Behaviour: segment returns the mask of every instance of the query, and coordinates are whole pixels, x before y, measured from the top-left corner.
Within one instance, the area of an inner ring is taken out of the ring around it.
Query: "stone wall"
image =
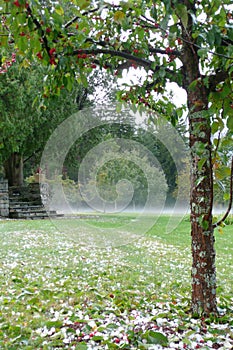
[[[9,217],[9,202],[8,185],[8,181],[6,180],[0,180],[0,217]]]

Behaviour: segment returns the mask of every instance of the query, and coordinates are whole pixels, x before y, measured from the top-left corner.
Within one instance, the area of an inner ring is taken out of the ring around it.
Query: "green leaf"
[[[113,17],[115,22],[118,23],[120,23],[120,25],[123,21],[125,17],[125,15],[123,11],[117,11],[114,13],[114,17]]]
[[[215,121],[214,121],[211,126],[212,135],[213,134],[215,134],[219,129],[219,123]]]
[[[207,160],[206,158],[201,158],[198,162],[198,170],[201,171],[203,167]]]
[[[77,2],[77,6],[78,5],[80,9],[84,9],[88,7],[90,5],[90,1],[86,0],[78,0]]]
[[[148,330],[143,336],[144,340],[145,338],[149,344],[158,344],[163,346],[167,346],[168,342],[168,338],[164,335],[162,333],[153,331],[154,330]]]
[[[27,40],[26,36],[22,36],[18,39],[17,43],[20,51],[25,52],[27,50],[28,46],[28,38]]]
[[[84,72],[80,71],[80,75],[81,81],[83,85],[83,86],[87,88],[88,87],[88,83],[87,78],[83,73]]]
[[[53,327],[57,328],[57,329],[62,327],[63,323],[62,321],[58,320],[54,321],[48,321],[44,324],[46,324],[47,328],[51,328]]]
[[[208,221],[204,220],[203,220],[201,224],[202,224],[203,229],[206,230],[208,229],[209,225]]]
[[[194,91],[197,85],[198,81],[197,79],[193,81],[192,82],[189,86],[190,91]]]
[[[137,31],[138,36],[139,40],[143,40],[144,39],[144,35],[145,35],[144,29],[141,29]]]
[[[80,343],[77,345],[76,345],[75,349],[78,350],[87,350],[87,344],[83,342],[81,343]]]
[[[176,7],[176,12],[182,23],[185,29],[186,27],[187,29],[188,21],[188,14],[187,7],[183,4],[177,4]]]
[[[223,197],[224,200],[226,201],[230,200],[230,193],[225,193]]]
[[[201,58],[205,58],[207,56],[208,50],[207,48],[202,48],[204,49],[200,49],[198,50],[198,54]]]
[[[229,116],[227,120],[227,126],[232,132],[233,130],[233,117],[231,116]]]
[[[62,7],[63,6],[57,5],[55,8],[56,13],[60,15],[61,16],[65,15],[64,14],[64,11]]]
[[[222,166],[222,167],[215,170],[215,175],[218,180],[223,180],[225,178],[229,177],[231,173],[231,169],[230,168],[226,166]]]
[[[210,30],[207,34],[206,39],[207,37],[207,41],[211,47],[212,45],[213,47],[215,40],[215,35],[213,31],[214,30]]]

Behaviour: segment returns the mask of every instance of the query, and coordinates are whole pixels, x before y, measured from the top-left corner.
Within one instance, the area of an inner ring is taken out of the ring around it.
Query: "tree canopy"
[[[73,113],[80,109],[79,99],[86,100],[84,88],[75,83],[71,92],[67,92],[64,88],[58,96],[51,96],[46,103],[37,104],[38,96],[43,92],[42,82],[47,70],[45,67],[38,66],[34,63],[25,65],[21,60],[17,59],[12,66],[9,67],[5,73],[0,75],[0,102],[1,112],[0,129],[1,133],[0,140],[0,162],[4,167],[10,185],[17,184],[17,178],[14,174],[16,164],[12,164],[12,159],[18,155],[21,160],[21,172],[23,172],[23,164],[32,158],[34,162],[34,167],[38,167],[41,155],[45,144],[49,136],[56,126]],[[20,174],[20,184],[23,180],[23,174]],[[32,170],[28,167],[30,172],[26,175],[30,175]]]
[[[216,311],[216,282],[213,215],[213,167],[217,159],[218,135],[228,128],[231,132],[233,128],[233,81],[232,77],[233,67],[233,21],[231,0],[174,0],[156,1],[148,0],[114,1],[100,1],[76,0],[57,3],[53,1],[26,0],[4,1],[2,8],[2,20],[1,24],[2,72],[6,71],[9,58],[9,47],[26,59],[35,60],[49,67],[49,74],[44,87],[44,95],[57,94],[63,85],[70,90],[75,80],[87,87],[89,74],[98,67],[103,70],[108,70],[119,78],[123,70],[140,74],[136,84],[131,84],[129,80],[117,97],[122,101],[129,101],[138,107],[144,106],[152,109],[151,120],[156,121],[162,114],[174,123],[182,115],[183,109],[177,109],[167,93],[168,83],[174,83],[187,93],[187,108],[189,124],[189,140],[191,155],[191,184],[190,199],[192,238],[192,310],[194,314],[208,314]],[[227,141],[232,145],[232,137]]]

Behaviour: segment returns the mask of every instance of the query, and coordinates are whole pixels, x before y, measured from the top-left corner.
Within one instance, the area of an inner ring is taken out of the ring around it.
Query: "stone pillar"
[[[8,185],[8,181],[6,180],[0,180],[0,217],[9,217],[9,202]]]

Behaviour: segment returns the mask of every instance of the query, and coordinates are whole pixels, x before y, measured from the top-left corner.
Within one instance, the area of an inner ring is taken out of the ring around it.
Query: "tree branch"
[[[225,214],[224,215],[218,222],[213,225],[213,228],[215,228],[221,225],[226,219],[230,213],[231,212],[233,197],[233,155],[232,158],[231,167],[230,184],[230,195],[229,204]]]
[[[162,68],[158,65],[157,64],[154,68],[153,65],[155,63],[149,60],[136,56],[124,51],[120,51],[112,49],[97,48],[95,49],[80,49],[74,50],[72,54],[70,55],[77,55],[81,53],[88,54],[104,54],[112,56],[124,58],[125,59],[136,63],[139,65],[151,70],[155,72],[161,69]],[[171,75],[175,75],[177,73],[165,67],[165,71]]]
[[[69,21],[64,25],[64,28],[67,28],[77,21],[80,17],[80,15],[78,15],[76,16]],[[99,8],[95,8],[89,11],[85,11],[87,12],[82,13],[82,16],[84,16],[90,13],[93,13],[99,10]]]
[[[131,54],[124,51],[120,51],[112,49],[96,48],[97,49],[82,49],[74,50],[72,54],[72,55],[76,55],[80,53],[91,54],[107,54],[111,56],[116,56],[124,58],[128,60],[132,60],[132,61],[136,62],[141,65],[148,68],[151,68],[152,64],[153,63],[149,60],[135,56]]]
[[[174,55],[178,57],[181,56],[181,52],[180,51],[171,49],[170,51],[165,50],[157,48],[149,47],[149,51],[152,53],[159,53],[165,55],[165,54],[168,55]]]
[[[50,52],[49,54],[50,49],[47,38],[46,37],[45,32],[42,27],[39,21],[34,17],[31,9],[29,5],[27,8],[27,10],[28,16],[32,18],[32,20],[36,27],[39,32],[41,32],[41,37],[43,41],[45,49],[49,56],[50,56]]]

